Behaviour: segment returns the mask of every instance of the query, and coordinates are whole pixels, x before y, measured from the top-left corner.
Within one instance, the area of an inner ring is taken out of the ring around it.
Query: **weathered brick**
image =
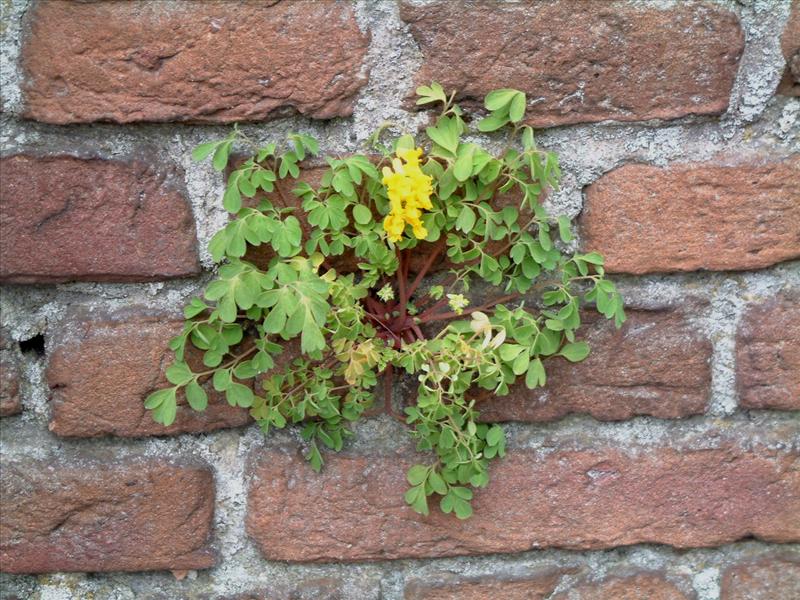
[[[4,462],[0,477],[2,492],[0,498],[0,569],[5,572],[28,573],[71,571],[127,571],[208,568],[216,562],[209,545],[214,503],[213,473],[207,466],[174,464],[159,460],[122,461],[86,459],[77,459],[69,462],[37,461],[25,460]]]
[[[169,175],[143,162],[126,162],[96,159],[81,159],[69,156],[43,157],[18,155],[0,160],[0,248],[3,258],[0,268],[0,281],[18,283],[74,281],[142,281],[199,274],[194,221],[189,205],[179,190],[171,184]]]
[[[712,546],[750,537],[776,542],[800,541],[800,459],[796,453],[784,453],[762,448],[747,450],[737,447],[703,450],[644,448],[627,453],[615,447],[602,445],[588,450],[555,449],[544,457],[527,450],[513,451],[492,467],[490,486],[476,493],[473,516],[464,522],[433,509],[428,517],[418,515],[402,502],[407,467],[424,457],[405,455],[329,455],[321,475],[312,472],[297,453],[261,450],[253,454],[252,480],[248,498],[247,531],[267,559],[308,562],[434,557],[522,551],[538,548],[600,549],[640,543],[660,543],[682,548]]]
[[[403,1],[400,15],[408,23],[425,59],[414,80],[417,85],[438,81],[448,90],[458,90],[464,100],[477,100],[493,89],[512,87],[528,93],[529,124],[539,127],[606,120],[631,121],[649,119],[670,119],[692,114],[716,114],[725,112],[745,40],[737,18],[732,12],[704,3],[681,3],[669,8],[576,0],[561,0],[545,3],[474,3],[463,0],[448,0],[422,6]]]
[[[747,408],[766,409],[800,410],[800,293],[778,297],[765,303],[751,306],[742,317],[737,334],[737,378],[740,406]]]
[[[5,330],[0,327],[0,418],[20,413],[22,409],[20,397],[20,359],[18,350]]]
[[[686,595],[674,584],[666,580],[662,574],[653,572],[645,572],[634,575],[623,577],[610,577],[600,582],[592,581],[584,581],[565,591],[553,596],[551,600],[689,600],[695,597]]]
[[[585,361],[574,364],[558,357],[546,362],[548,380],[545,388],[530,391],[523,383],[513,386],[508,397],[484,393],[478,406],[482,419],[488,422],[513,420],[524,421],[544,421],[557,419],[571,413],[587,413],[600,420],[624,420],[636,415],[649,415],[665,418],[677,418],[705,412],[709,398],[711,378],[710,367],[711,345],[709,340],[688,322],[686,314],[679,310],[646,311],[642,310],[627,310],[627,322],[618,331],[613,324],[595,313],[588,313],[582,318],[586,324],[581,334],[593,350]]]
[[[800,557],[796,556],[792,557],[788,556],[782,557],[777,556],[747,563],[742,563],[728,568],[723,574],[721,585],[721,600],[785,600],[800,598]]]
[[[179,0],[168,3],[138,0],[127,2],[38,2],[33,9],[29,34],[21,55],[26,78],[23,86],[26,117],[52,123],[167,121],[224,122],[272,119],[296,112],[322,119],[351,115],[355,97],[367,79],[361,68],[368,47],[368,36],[360,31],[349,3],[321,0],[314,2],[195,2]]]
[[[796,156],[787,159],[727,166],[710,163],[677,164],[664,168],[640,164],[625,165],[606,174],[587,188],[585,209],[578,220],[585,248],[601,252],[605,256],[607,271],[639,274],[656,272],[757,269],[800,256],[800,157]]]
[[[406,586],[404,594],[406,600],[484,600],[488,598],[499,598],[503,600],[543,600],[549,597],[564,574],[575,570],[551,570],[522,578],[483,577],[465,580],[453,577],[432,581],[428,580],[414,580]]]
[[[787,63],[783,78],[778,89],[778,93],[791,96],[800,96],[800,2],[793,0],[791,7],[790,15],[781,37],[781,46],[784,57]]]
[[[181,331],[183,321],[175,317],[141,309],[129,309],[107,314],[76,309],[68,315],[63,326],[53,335],[53,347],[47,371],[47,380],[52,392],[52,410],[50,429],[56,434],[66,436],[98,436],[102,435],[139,436],[197,432],[243,425],[251,421],[246,409],[229,406],[223,396],[214,391],[209,382],[204,385],[210,399],[208,407],[203,413],[192,410],[181,396],[175,422],[167,428],[155,422],[142,403],[149,393],[167,384],[163,372],[173,358],[168,346],[169,339]],[[205,369],[199,361],[192,367],[197,371]]]

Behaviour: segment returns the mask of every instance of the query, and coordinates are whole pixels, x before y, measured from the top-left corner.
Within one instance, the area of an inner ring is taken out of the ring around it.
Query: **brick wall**
[[[0,167],[0,416],[0,598],[410,599],[606,599],[787,600],[800,597],[800,31],[800,2],[793,0],[466,2],[459,0],[262,1],[254,2],[0,0],[2,123]],[[582,247],[603,252],[629,305],[629,320],[619,332],[593,320],[585,326],[596,350],[585,363],[555,365],[546,389],[481,400],[485,418],[508,423],[508,457],[494,466],[492,486],[476,495],[474,517],[464,523],[442,513],[421,518],[402,504],[404,465],[415,459],[399,424],[379,413],[357,426],[357,438],[317,476],[299,458],[299,437],[289,430],[265,439],[244,413],[212,395],[203,415],[183,407],[167,432],[145,415],[141,400],[162,381],[166,341],[180,325],[180,307],[210,276],[206,243],[227,218],[219,206],[222,177],[187,157],[194,144],[223,136],[236,120],[257,140],[277,139],[291,129],[313,133],[328,152],[353,150],[387,118],[417,130],[428,118],[408,101],[414,86],[432,79],[459,90],[468,109],[493,87],[525,89],[540,144],[563,158],[564,188],[548,200],[553,211],[577,219]]]

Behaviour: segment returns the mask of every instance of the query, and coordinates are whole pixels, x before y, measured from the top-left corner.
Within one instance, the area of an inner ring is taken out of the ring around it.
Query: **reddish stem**
[[[439,256],[444,248],[445,244],[444,245],[445,238],[441,237],[436,246],[430,253],[422,268],[416,276],[408,291],[408,297],[410,298],[419,286],[423,278],[432,266],[437,257]]]
[[[398,251],[398,258],[399,262],[398,269],[398,282],[400,301],[399,314],[400,312],[399,318],[404,318],[407,301],[408,298],[406,294],[406,279],[407,277],[405,269],[406,263],[405,255],[404,251]]]
[[[371,313],[366,314],[371,317],[373,321],[374,321],[386,331],[395,341],[399,341],[397,334],[384,323],[382,319]]]
[[[519,294],[511,294],[497,299],[483,305],[465,310],[459,314],[455,312],[451,312],[435,314],[428,314],[420,316],[420,322],[425,323],[437,320],[443,320],[462,317],[478,311],[489,309],[499,304],[519,297]]]
[[[377,316],[385,314],[385,308],[373,298],[370,296],[366,297],[367,307],[372,313],[376,314],[372,316]]]
[[[426,316],[430,316],[433,312],[439,308],[444,306],[448,303],[448,299],[446,297],[441,299],[434,304],[428,308],[420,315],[420,319],[424,319]]]

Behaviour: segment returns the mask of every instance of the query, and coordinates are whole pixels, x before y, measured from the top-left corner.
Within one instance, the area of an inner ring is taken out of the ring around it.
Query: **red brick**
[[[530,391],[523,383],[513,386],[508,397],[484,393],[478,406],[482,419],[489,422],[513,420],[524,421],[545,421],[557,419],[571,413],[587,413],[600,420],[624,420],[636,415],[650,415],[662,418],[676,418],[705,413],[709,398],[711,377],[709,362],[712,350],[710,342],[689,323],[684,312],[677,310],[648,311],[628,310],[626,323],[618,331],[612,323],[594,313],[584,314],[584,330],[580,335],[589,343],[592,350],[586,361],[574,364],[558,357],[546,362],[548,383],[545,388]]]
[[[214,391],[207,381],[205,388],[209,397],[209,406],[202,412],[193,411],[181,397],[175,423],[167,428],[155,422],[142,403],[150,392],[167,384],[162,372],[172,361],[172,354],[168,347],[169,338],[181,332],[183,321],[171,316],[143,309],[131,309],[110,313],[92,313],[76,309],[67,316],[64,326],[54,334],[52,353],[47,371],[47,380],[52,392],[52,410],[50,429],[58,435],[83,437],[105,435],[130,436],[158,435],[207,431],[225,427],[241,426],[251,421],[247,410],[229,406],[223,396]],[[201,363],[192,366],[196,371],[203,370]]]
[[[424,62],[414,81],[417,85],[438,81],[448,90],[458,90],[465,100],[481,100],[490,90],[509,87],[527,92],[529,123],[538,127],[607,120],[630,121],[649,119],[670,119],[692,114],[719,114],[726,110],[745,39],[737,18],[732,12],[704,3],[681,4],[667,9],[648,6],[636,7],[618,3],[560,0],[550,3],[516,3],[502,6],[495,3],[469,3],[462,0],[448,0],[421,7],[403,1],[400,16],[410,24],[412,33],[422,52]]]
[[[21,54],[26,77],[23,87],[26,117],[57,124],[105,121],[120,123],[159,121],[230,122],[281,117],[294,112],[322,119],[352,115],[354,99],[367,80],[362,68],[369,38],[359,30],[351,5],[330,0],[311,2],[163,2],[137,0],[128,2],[38,2],[33,9],[30,32]]]
[[[460,580],[456,578],[448,578],[442,581],[419,580],[413,581],[405,587],[405,600],[485,600],[489,598],[498,598],[504,600],[545,600],[554,591],[561,577],[566,573],[575,571],[571,570],[554,570],[523,578],[510,578],[488,577],[465,580]]]
[[[20,359],[19,354],[7,332],[0,327],[0,417],[15,415],[23,411],[20,397]]]
[[[787,63],[783,78],[778,89],[778,93],[791,96],[800,96],[800,2],[793,0],[789,17],[781,38],[781,43],[782,51]]]
[[[0,269],[0,281],[18,283],[77,281],[142,281],[199,274],[194,220],[188,203],[171,181],[175,174],[162,172],[146,163],[77,158],[68,156],[44,157],[17,155],[0,160],[0,249],[3,259]]]
[[[476,493],[473,517],[463,522],[434,509],[428,517],[417,515],[402,501],[407,467],[428,456],[394,455],[328,455],[322,474],[314,473],[297,453],[263,450],[254,453],[246,523],[247,531],[266,559],[298,562],[369,560],[434,557],[525,551],[538,548],[601,549],[640,543],[665,544],[681,548],[714,546],[749,537],[775,542],[800,541],[800,459],[796,453],[781,453],[764,448],[746,450],[736,447],[705,450],[680,450],[662,447],[633,449],[630,453],[598,443],[593,450],[555,449],[544,457],[527,450],[515,450],[492,466],[490,486]]]
[[[640,573],[632,576],[622,577],[611,577],[599,582],[591,581],[585,581],[553,597],[552,600],[689,600],[695,597],[686,595],[675,585],[664,578],[662,574],[656,573]]]
[[[737,378],[740,406],[747,408],[764,409],[800,410],[800,294],[780,296],[766,303],[750,306],[743,316],[737,333]]]
[[[178,465],[154,459],[124,462],[80,459],[67,463],[60,461],[21,461],[4,463],[0,479],[3,493],[0,498],[0,567],[4,572],[31,573],[70,571],[127,571],[208,568],[216,562],[209,545],[214,502],[213,474],[208,467],[193,465]]]
[[[579,221],[584,248],[601,252],[605,256],[607,271],[639,274],[655,272],[758,269],[800,256],[800,156],[786,159],[726,166],[710,163],[677,164],[664,168],[640,164],[625,165],[606,174],[588,188],[584,210]]]
[[[800,557],[788,555],[784,557],[772,557],[747,563],[742,563],[728,568],[723,574],[721,585],[721,600],[787,600],[800,598]]]

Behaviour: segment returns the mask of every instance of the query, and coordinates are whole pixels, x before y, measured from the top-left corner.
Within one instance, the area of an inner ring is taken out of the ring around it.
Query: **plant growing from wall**
[[[507,131],[505,148],[495,153],[463,137],[470,131],[455,100],[436,83],[418,89],[418,104],[441,106],[440,114],[418,139],[406,134],[383,146],[384,128],[369,138],[372,154],[325,158],[327,168],[316,186],[303,179],[304,160],[319,153],[318,142],[304,134],[290,134],[284,144],[257,145],[236,128],[226,139],[199,145],[192,154],[197,161],[211,157],[214,168],[223,172],[236,145],[247,147],[252,155],[229,174],[222,205],[235,217],[210,242],[210,253],[219,266],[217,277],[185,309],[186,326],[169,344],[176,358],[165,374],[173,386],[153,392],[144,404],[165,427],[174,421],[179,390],[193,409],[203,411],[209,402],[202,383],[209,379],[231,405],[245,407],[264,431],[299,423],[312,469],[320,470],[325,462],[320,447],[338,451],[352,433],[349,426],[371,406],[382,378],[386,410],[407,424],[419,450],[431,452],[431,460],[410,467],[405,501],[418,513],[429,514],[429,498],[438,496],[440,509],[463,519],[470,516],[473,490],[489,484],[489,461],[505,455],[505,433],[500,425],[481,423],[472,390],[482,388],[502,397],[520,379],[530,389],[546,385],[547,362],[556,357],[579,362],[589,354],[589,345],[577,339],[581,305],[588,303],[619,326],[625,320],[621,296],[605,277],[601,255],[562,252],[573,236],[567,218],[552,218],[540,203],[543,193],[558,186],[560,174],[556,155],[537,148],[532,128],[523,125],[526,95],[510,88],[493,91],[484,99],[488,115],[477,123],[478,132]],[[391,402],[393,379],[403,371],[418,379],[417,398],[396,415]],[[193,371],[184,359],[188,344],[202,351],[205,370]],[[293,339],[300,339],[298,356],[276,368],[276,357]],[[269,249],[271,258],[258,262],[247,252],[258,245]],[[429,277],[438,266],[436,281]]]

